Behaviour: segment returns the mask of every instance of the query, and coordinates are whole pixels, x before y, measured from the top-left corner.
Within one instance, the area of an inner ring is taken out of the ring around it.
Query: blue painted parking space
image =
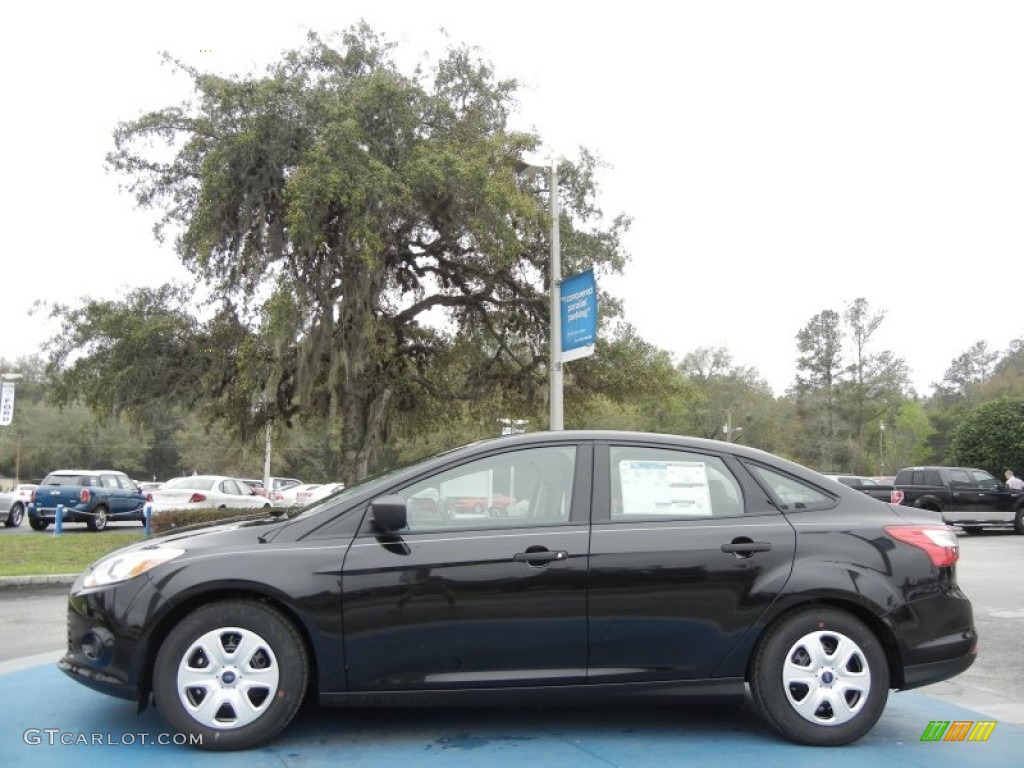
[[[677,707],[617,707],[502,709],[303,709],[294,723],[269,747],[239,753],[212,753],[174,744],[175,738],[152,708],[138,716],[134,704],[97,694],[65,678],[51,663],[0,676],[0,702],[4,702],[4,716],[0,721],[0,766],[173,766],[234,768],[331,766],[420,768],[514,764],[539,767],[678,766],[820,766],[826,759],[832,768],[874,765],[927,766],[1017,766],[1024,751],[1024,729],[999,722],[986,742],[921,742],[930,721],[991,721],[989,717],[913,692],[892,694],[881,720],[867,737],[852,745],[833,749],[803,747],[783,741],[761,721],[749,703],[741,708]]]

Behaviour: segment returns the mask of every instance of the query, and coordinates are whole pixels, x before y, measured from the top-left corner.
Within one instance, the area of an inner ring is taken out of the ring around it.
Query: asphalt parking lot
[[[1019,653],[1022,585],[1004,574],[1014,572],[1024,540],[1014,536],[990,535],[961,539],[960,581],[974,602],[982,647],[978,663],[959,678],[915,691],[893,693],[878,725],[864,738],[850,746],[831,749],[801,747],[782,740],[762,722],[749,698],[743,707],[620,707],[501,709],[321,709],[308,705],[290,727],[267,748],[239,753],[209,753],[174,744],[174,737],[153,709],[137,716],[134,704],[102,696],[66,678],[53,665],[59,654],[61,624],[57,616],[64,598],[59,589],[38,590],[39,598],[0,589],[0,610],[21,638],[32,637],[48,652],[0,663],[0,700],[5,706],[0,724],[0,766],[136,766],[320,766],[473,766],[506,762],[535,766],[562,766],[803,765],[860,766],[867,763],[908,766],[1017,766],[1024,751],[1024,700]],[[993,721],[997,723],[987,742],[923,742],[921,737],[932,721]],[[25,610],[28,604],[42,605],[37,611]]]

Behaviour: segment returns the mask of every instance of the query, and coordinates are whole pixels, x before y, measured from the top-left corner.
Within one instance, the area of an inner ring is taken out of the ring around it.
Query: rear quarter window
[[[51,486],[62,486],[66,485],[75,486],[91,486],[93,478],[89,476],[77,474],[50,474],[43,480],[42,485]]]
[[[821,490],[797,478],[751,462],[748,467],[755,476],[777,502],[780,509],[784,511],[819,510],[828,509],[836,505],[837,499]]]

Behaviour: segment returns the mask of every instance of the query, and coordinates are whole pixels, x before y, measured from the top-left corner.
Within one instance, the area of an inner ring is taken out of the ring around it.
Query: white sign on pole
[[[14,406],[15,392],[15,384],[12,382],[3,382],[0,386],[0,426],[6,426],[12,424]]]

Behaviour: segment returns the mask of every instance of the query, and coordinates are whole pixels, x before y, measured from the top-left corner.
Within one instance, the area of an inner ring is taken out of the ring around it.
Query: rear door
[[[735,460],[715,454],[623,443],[596,447],[594,518],[591,552],[589,611],[590,681],[601,682],[710,678],[715,670],[777,596],[791,574],[796,533],[781,513],[769,506],[764,493],[756,493],[753,478]]]

